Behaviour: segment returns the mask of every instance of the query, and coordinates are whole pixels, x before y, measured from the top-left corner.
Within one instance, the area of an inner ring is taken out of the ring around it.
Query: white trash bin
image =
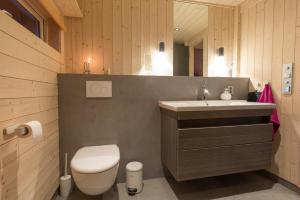
[[[128,194],[131,195],[131,196],[141,192],[143,188],[143,164],[140,162],[138,162],[134,161],[136,162],[131,162],[126,165],[126,185]]]

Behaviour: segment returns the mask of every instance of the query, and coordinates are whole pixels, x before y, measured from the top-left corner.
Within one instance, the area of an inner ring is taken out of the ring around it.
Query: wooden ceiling
[[[228,6],[236,6],[242,3],[245,0],[179,0],[182,1],[197,2],[203,3],[206,4],[223,5]]]
[[[55,3],[63,15],[69,17],[79,17],[79,18],[83,17],[83,15],[78,4],[77,0],[54,0]]]
[[[204,5],[190,3],[174,1],[174,41],[177,43],[187,43],[192,40],[198,35],[202,33],[208,26],[208,7]],[[181,30],[177,31],[176,32],[175,28],[179,28]]]

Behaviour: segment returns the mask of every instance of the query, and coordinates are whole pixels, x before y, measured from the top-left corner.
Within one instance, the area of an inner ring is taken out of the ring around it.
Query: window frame
[[[38,13],[31,5],[24,0],[17,0],[18,3],[20,3],[20,5],[36,18],[37,21],[39,21],[40,28],[40,32],[39,37],[40,39],[44,40],[44,18],[40,15]],[[9,12],[5,10],[5,11],[9,13]]]

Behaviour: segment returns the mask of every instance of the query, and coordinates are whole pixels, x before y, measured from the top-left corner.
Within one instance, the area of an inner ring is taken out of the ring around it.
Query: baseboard
[[[278,175],[273,174],[266,170],[262,170],[264,171],[259,171],[259,173],[269,178],[275,182],[279,183],[283,185],[293,191],[299,194],[300,196],[300,190],[299,186],[296,185],[282,178],[277,176]]]

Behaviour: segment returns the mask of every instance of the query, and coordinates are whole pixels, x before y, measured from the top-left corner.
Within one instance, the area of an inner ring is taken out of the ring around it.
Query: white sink
[[[276,109],[276,104],[266,103],[248,102],[244,100],[232,100],[228,101],[218,100],[209,100],[207,101],[161,101],[159,102],[159,106],[166,109],[179,112],[182,111],[200,111],[221,110],[240,110],[259,109]]]

